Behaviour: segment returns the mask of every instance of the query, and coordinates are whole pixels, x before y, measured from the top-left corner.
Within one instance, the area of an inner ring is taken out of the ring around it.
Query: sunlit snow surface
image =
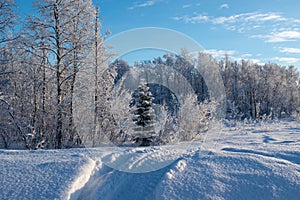
[[[266,124],[260,126],[251,124],[244,126],[225,127],[221,134],[215,133],[209,133],[205,143],[184,143],[172,146],[141,148],[117,148],[109,147],[93,149],[86,149],[23,151],[0,150],[0,199],[300,199],[300,122],[285,122]],[[162,166],[156,167],[160,170],[150,171],[153,164]],[[146,168],[147,173],[136,173]],[[125,172],[130,171],[135,173]]]

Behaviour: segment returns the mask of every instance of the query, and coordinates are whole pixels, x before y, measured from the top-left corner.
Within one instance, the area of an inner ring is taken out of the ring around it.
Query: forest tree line
[[[300,103],[300,78],[299,71],[293,66],[281,66],[274,63],[269,63],[262,65],[243,60],[239,62],[230,60],[227,56],[219,61],[214,60],[211,56],[200,52],[197,58],[191,57],[185,52],[180,55],[165,55],[149,61],[139,62],[130,67],[125,61],[117,60],[110,65],[106,62],[110,56],[106,52],[103,42],[105,34],[101,28],[101,22],[99,18],[99,9],[94,6],[91,0],[49,0],[35,1],[33,13],[20,22],[20,16],[17,15],[16,8],[12,0],[0,0],[0,127],[0,148],[25,148],[29,149],[50,148],[67,148],[84,146],[86,141],[91,140],[93,146],[97,146],[104,139],[103,134],[111,141],[126,141],[126,132],[131,131],[125,126],[118,126],[114,119],[118,116],[112,114],[112,110],[123,109],[125,114],[130,109],[130,105],[124,105],[124,102],[108,102],[115,84],[121,81],[123,75],[132,69],[154,68],[160,65],[171,67],[184,76],[192,86],[198,103],[209,99],[209,92],[205,82],[206,75],[212,77],[220,73],[225,87],[226,101],[226,118],[241,120],[247,118],[257,119],[266,116],[271,118],[290,117],[299,115]],[[91,97],[93,107],[91,115],[93,122],[90,126],[88,138],[84,138],[79,132],[74,121],[74,109],[76,85],[79,72],[87,68],[93,72],[91,78],[93,91]],[[156,104],[165,105],[168,111],[160,127],[165,128],[168,122],[168,115],[175,115],[180,106],[187,108],[186,113],[180,115],[185,116],[192,107],[197,105],[193,96],[189,99],[192,103],[181,106],[176,99],[166,88],[155,85],[150,86],[151,91],[154,95]],[[188,129],[196,131],[200,127],[197,120],[181,118],[186,127],[185,134]],[[181,84],[173,73],[166,77],[170,85],[174,83]],[[200,104],[199,109],[205,110],[204,105],[211,106],[207,104]],[[122,93],[128,100],[134,96]],[[197,59],[197,66],[192,65],[192,59]],[[212,65],[216,67],[213,73],[209,69]],[[184,139],[191,139],[190,135],[184,135]],[[171,134],[167,132],[160,131],[160,134]],[[109,70],[102,73],[109,66]]]
[[[229,119],[237,119],[242,120],[246,118],[251,119],[261,118],[267,116],[273,119],[277,118],[297,116],[300,111],[300,73],[295,66],[281,66],[275,63],[258,64],[254,63],[250,60],[233,61],[226,55],[219,61],[215,60],[211,55],[201,52],[198,53],[197,58],[191,56],[184,49],[180,55],[167,54],[161,57],[154,58],[153,60],[144,61],[135,63],[134,66],[129,66],[124,60],[118,60],[113,63],[116,67],[117,75],[115,83],[119,80],[122,75],[129,71],[130,68],[151,69],[155,70],[155,66],[160,65],[167,66],[174,69],[184,76],[192,87],[198,98],[199,103],[209,98],[209,92],[205,78],[216,80],[217,74],[221,74],[226,96],[226,117]],[[172,96],[167,92],[157,92],[154,85],[150,92],[160,95],[156,98],[156,103],[162,104],[158,100],[163,101],[164,98],[167,102],[172,102]],[[175,74],[169,73],[167,78],[175,80],[176,78]],[[176,85],[181,86],[180,80],[177,80]],[[175,83],[169,80],[169,86]],[[161,74],[157,70],[156,74]],[[175,105],[168,105],[169,107]]]

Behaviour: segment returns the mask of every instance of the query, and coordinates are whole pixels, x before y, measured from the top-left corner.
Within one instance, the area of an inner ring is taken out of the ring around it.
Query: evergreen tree
[[[153,107],[153,102],[154,98],[149,90],[149,87],[147,87],[145,80],[141,80],[141,82],[138,88],[137,95],[135,101],[133,113],[133,119],[132,119],[136,126],[134,129],[133,140],[141,146],[149,146],[153,140],[153,139],[155,135],[155,126],[154,128],[155,123],[154,119],[155,115]]]

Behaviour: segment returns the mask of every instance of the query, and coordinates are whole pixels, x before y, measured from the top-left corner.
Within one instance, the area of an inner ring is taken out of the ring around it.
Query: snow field
[[[242,127],[224,127],[221,135],[212,133],[207,136],[205,143],[198,142],[182,143],[173,146],[126,148],[108,147],[89,149],[22,151],[0,150],[0,199],[102,199],[204,199],[299,199],[300,195],[300,122],[293,121],[267,124],[260,126],[249,124]]]

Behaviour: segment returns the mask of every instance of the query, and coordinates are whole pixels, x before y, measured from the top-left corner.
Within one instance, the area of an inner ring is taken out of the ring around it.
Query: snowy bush
[[[179,136],[181,141],[189,141],[195,139],[203,132],[207,131],[209,128],[210,122],[215,116],[217,105],[214,101],[209,102],[205,101],[199,104],[197,100],[197,96],[193,94],[189,94],[185,99],[179,111],[177,120],[179,128]]]
[[[300,121],[300,107],[299,107],[292,113],[292,117],[295,121],[296,120]]]
[[[159,117],[158,115],[156,124],[155,128],[156,136],[154,140],[154,145],[158,145],[173,144],[178,142],[179,140],[178,136],[178,132],[175,125],[176,119],[176,117],[175,116],[171,116],[168,112],[168,110],[165,105],[162,105],[161,107]]]
[[[111,98],[110,104],[111,102],[110,110],[112,113],[113,117],[116,122],[115,133],[114,137],[112,138],[112,142],[116,144],[120,144],[125,142],[129,139],[129,135],[128,134],[132,132],[133,123],[131,119],[131,107],[130,109],[131,94],[126,90],[119,89],[117,92],[116,90],[113,98]]]

